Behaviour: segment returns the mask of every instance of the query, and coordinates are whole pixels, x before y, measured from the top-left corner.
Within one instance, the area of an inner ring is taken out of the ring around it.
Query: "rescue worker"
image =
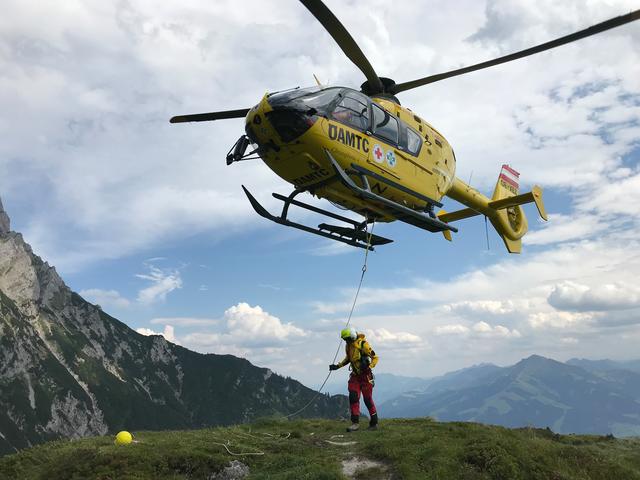
[[[378,363],[378,358],[374,351],[366,340],[364,334],[358,333],[352,328],[346,328],[341,331],[341,337],[346,343],[346,356],[341,362],[328,366],[331,371],[336,370],[350,363],[351,374],[349,378],[348,385],[351,419],[352,424],[347,429],[348,433],[359,429],[360,406],[360,395],[362,394],[364,401],[370,415],[369,430],[377,430],[378,417],[372,394],[374,383],[374,377],[371,369]]]

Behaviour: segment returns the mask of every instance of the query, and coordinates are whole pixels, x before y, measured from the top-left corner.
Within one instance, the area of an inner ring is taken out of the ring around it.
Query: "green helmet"
[[[357,333],[355,329],[353,328],[343,328],[341,332],[341,338],[346,341],[347,340],[355,340],[357,337]]]

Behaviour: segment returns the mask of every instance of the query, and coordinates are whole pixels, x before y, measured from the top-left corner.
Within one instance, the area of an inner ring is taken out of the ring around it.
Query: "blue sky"
[[[358,86],[362,76],[304,8],[294,1],[203,2],[125,1],[101,4],[79,1],[44,6],[10,0],[0,23],[0,104],[6,114],[0,117],[0,194],[14,226],[43,258],[56,266],[69,286],[135,329],[157,332],[196,351],[235,354],[314,385],[326,375],[359,278],[364,253],[270,223],[254,214],[239,186],[244,183],[266,206],[275,207],[269,192],[287,193],[290,187],[259,161],[225,166],[225,153],[243,131],[243,120],[170,126],[168,118],[177,114],[251,107],[265,92],[314,83],[313,73],[326,83]],[[530,229],[520,256],[509,255],[490,226],[488,251],[483,218],[460,221],[453,243],[403,224],[377,225],[375,231],[396,241],[373,252],[353,325],[366,332],[381,356],[380,371],[426,377],[481,362],[512,363],[534,352],[564,360],[573,357],[634,358],[640,338],[639,238],[640,203],[640,25],[632,24],[578,43],[513,63],[403,93],[399,100],[441,130],[456,150],[458,176],[489,195],[504,162],[520,171],[523,187],[542,185],[551,222],[543,225],[532,206],[526,208]],[[384,2],[327,2],[359,43],[379,73],[400,82],[485,60],[555,38],[637,8],[631,0],[580,2],[468,1],[403,4],[401,9]],[[445,210],[457,209],[454,201],[445,200]],[[299,217],[312,224],[316,217]]]

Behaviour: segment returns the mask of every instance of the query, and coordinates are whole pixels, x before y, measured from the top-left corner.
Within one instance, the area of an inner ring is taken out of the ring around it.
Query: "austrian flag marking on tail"
[[[519,173],[507,165],[503,164],[501,172],[499,178],[511,187],[517,192],[519,188]]]

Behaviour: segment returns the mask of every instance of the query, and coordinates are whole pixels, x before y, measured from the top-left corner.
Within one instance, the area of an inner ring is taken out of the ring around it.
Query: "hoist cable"
[[[365,256],[361,272],[361,275],[352,306],[346,323],[345,328],[349,326],[363,282],[364,277],[367,270],[368,255],[371,244],[371,240],[373,235],[373,231],[375,224],[373,220],[370,232],[367,232],[367,245],[365,249]],[[286,415],[287,418],[294,416],[305,410],[308,406],[312,404],[321,393],[325,385],[332,373],[330,370],[328,374],[312,399],[300,409],[290,414]],[[333,359],[332,363],[335,363],[340,351],[342,343],[341,339]]]

